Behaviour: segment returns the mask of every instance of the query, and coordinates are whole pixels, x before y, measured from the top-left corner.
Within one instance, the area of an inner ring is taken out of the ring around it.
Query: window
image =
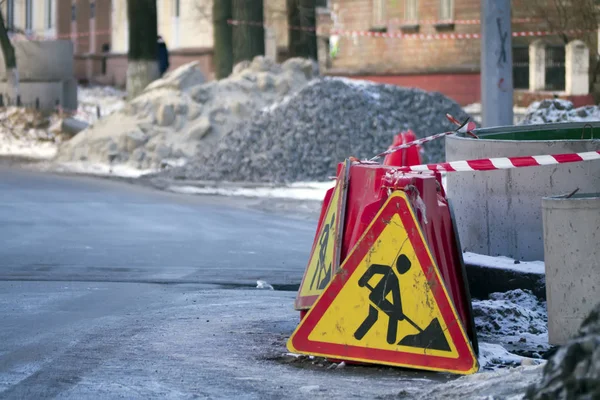
[[[565,47],[556,45],[547,45],[545,53],[545,89],[549,91],[565,91]]]
[[[529,89],[529,46],[513,46],[512,52],[513,60],[513,87],[516,89]]]
[[[403,18],[407,21],[414,22],[418,21],[418,0],[405,0],[405,18]]]
[[[32,30],[33,26],[33,9],[32,0],[26,0],[25,7],[26,8],[25,13],[26,11],[25,29],[29,31]]]
[[[454,16],[453,15],[454,4],[454,0],[440,0],[439,19],[442,21],[449,21],[453,20]]]
[[[7,14],[6,18],[7,22],[7,29],[9,30],[13,30],[14,28],[14,0],[7,0]]]
[[[174,0],[174,15],[175,17],[179,17],[180,15],[180,0]]]
[[[386,13],[385,0],[373,0],[372,13],[372,25],[376,27],[381,27],[386,26]]]
[[[96,9],[95,5],[95,1],[91,1],[93,2],[90,2],[90,19],[96,18],[95,17]]]
[[[53,27],[53,0],[47,0],[46,3],[46,28],[48,29],[52,29]]]
[[[71,7],[71,21],[74,22],[76,21],[76,6],[74,3]]]

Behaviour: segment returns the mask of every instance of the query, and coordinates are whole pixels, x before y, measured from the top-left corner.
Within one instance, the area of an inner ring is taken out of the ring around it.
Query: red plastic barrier
[[[373,164],[363,164],[353,163],[351,167],[347,201],[345,230],[341,256],[342,261],[358,240],[388,197],[388,190],[405,190],[408,194],[430,249],[442,276],[450,297],[453,301],[462,322],[477,352],[477,341],[471,309],[471,300],[462,263],[462,255],[458,247],[448,205],[442,185],[441,176],[438,172],[408,173],[396,173],[393,167]]]
[[[421,164],[420,151],[421,146],[412,146],[412,147],[394,152],[387,155],[384,159],[383,164],[389,166],[406,166],[419,165]],[[390,148],[411,142],[417,140],[417,138],[413,131],[409,130],[408,131],[402,132],[394,137],[393,142]]]
[[[355,162],[351,165],[346,207],[345,222],[341,254],[341,260],[345,259],[348,253],[355,245],[393,190],[403,190],[407,192],[418,219],[431,252],[435,260],[450,296],[477,353],[478,351],[477,340],[471,306],[471,300],[462,259],[448,204],[439,173],[432,171],[420,173],[397,173],[393,167],[376,164],[362,164]],[[319,225],[331,196],[329,191],[324,202]],[[303,311],[299,317],[303,318],[307,311]]]

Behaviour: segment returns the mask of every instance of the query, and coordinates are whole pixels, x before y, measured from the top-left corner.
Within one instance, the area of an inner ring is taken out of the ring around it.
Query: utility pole
[[[483,127],[513,125],[513,97],[512,54],[511,7],[511,0],[481,0],[481,90],[482,112],[482,123]]]

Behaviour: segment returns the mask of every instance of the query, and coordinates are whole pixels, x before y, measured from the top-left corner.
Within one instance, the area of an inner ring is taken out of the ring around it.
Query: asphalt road
[[[107,180],[51,175],[0,166],[0,399],[197,399],[233,399],[421,398],[425,399],[474,398],[486,393],[505,397],[523,392],[525,386],[539,375],[539,370],[516,370],[487,378],[476,376],[455,380],[447,375],[388,368],[352,366],[331,368],[285,355],[285,343],[298,323],[298,313],[293,310],[294,290],[256,290],[256,280],[262,279],[281,289],[294,289],[301,279],[314,233],[315,221],[283,216],[276,212],[260,212],[248,207],[248,202],[220,197],[199,197],[170,194]]]
[[[239,285],[255,285],[260,278],[274,285],[299,285],[315,231],[315,222],[247,209],[243,203],[225,198],[176,195],[108,180],[49,175],[0,166],[0,279],[71,281],[216,283]]]

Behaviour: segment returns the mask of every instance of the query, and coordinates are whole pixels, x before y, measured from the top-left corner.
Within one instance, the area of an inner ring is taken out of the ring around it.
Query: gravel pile
[[[569,101],[560,99],[552,99],[533,103],[528,107],[526,116],[518,125],[544,124],[549,123],[572,122],[585,122],[600,121],[600,107],[592,105],[578,108],[574,108],[573,103]]]
[[[600,399],[600,302],[582,324],[577,336],[559,349],[544,367],[542,381],[529,387],[525,398],[532,400],[559,399]]]
[[[318,74],[318,68],[312,60],[293,58],[282,64],[277,64],[263,57],[257,57],[251,62],[246,62],[236,65],[230,77],[219,81],[206,83],[203,75],[196,63],[189,63],[178,68],[150,84],[141,95],[106,117],[94,122],[92,126],[59,147],[56,161],[99,163],[128,166],[142,170],[157,169],[165,166],[182,165],[194,158],[201,152],[210,153],[221,138],[249,119],[255,112],[294,93],[305,85]]]
[[[473,300],[473,310],[478,337],[482,341],[501,345],[510,352],[522,356],[534,358],[541,358],[550,348],[548,341],[546,304],[538,299],[530,290],[517,289],[502,293],[492,293],[487,300]]]
[[[335,175],[337,163],[349,156],[368,158],[387,148],[392,142],[393,136],[403,129],[412,129],[419,138],[455,128],[444,116],[448,113],[461,120],[468,116],[458,104],[441,94],[388,85],[370,83],[342,78],[318,78],[294,95],[261,111],[253,116],[249,123],[230,133],[213,150],[203,153],[188,165],[163,172],[166,176],[181,179],[240,181],[284,183],[302,181],[326,180],[330,176]],[[438,162],[444,160],[444,139],[424,145],[424,162]]]

